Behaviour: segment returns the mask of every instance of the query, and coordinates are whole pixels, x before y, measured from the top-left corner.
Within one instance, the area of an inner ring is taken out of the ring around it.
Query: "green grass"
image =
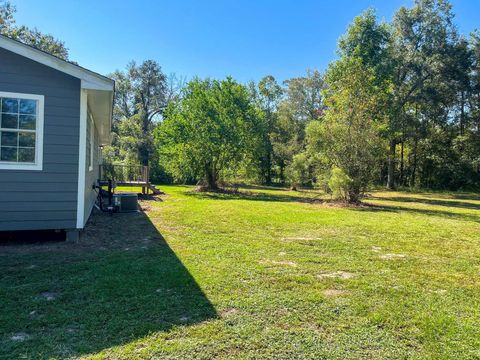
[[[480,194],[375,192],[366,201],[370,206],[344,207],[317,200],[328,198],[313,191],[298,192],[269,188],[249,188],[238,194],[195,193],[188,186],[161,186],[167,194],[162,201],[146,201],[146,213],[95,216],[89,224],[83,245],[64,244],[6,247],[0,248],[0,358],[82,357],[95,359],[180,358],[333,358],[480,358]],[[48,291],[55,295],[50,301],[40,294]],[[14,335],[24,336],[23,340],[11,340]]]

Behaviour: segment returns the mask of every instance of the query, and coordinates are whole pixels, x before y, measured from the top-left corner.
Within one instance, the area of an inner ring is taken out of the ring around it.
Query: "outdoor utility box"
[[[138,211],[138,195],[134,193],[121,193],[119,194],[115,194],[113,197],[113,202],[114,206],[118,209],[118,212],[134,212]]]

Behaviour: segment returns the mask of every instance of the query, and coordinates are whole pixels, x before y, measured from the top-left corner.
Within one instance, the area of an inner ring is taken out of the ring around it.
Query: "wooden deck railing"
[[[131,186],[136,187],[141,186],[143,194],[149,194],[149,191],[157,195],[163,193],[156,186],[150,183],[150,175],[148,166],[138,165],[108,164],[99,165],[99,178],[98,182],[101,187],[109,184],[109,180],[113,180],[117,186]]]
[[[141,165],[134,165],[112,164],[103,164],[99,166],[99,180],[104,181],[113,180],[118,183],[142,183],[147,184],[149,181],[149,167]]]

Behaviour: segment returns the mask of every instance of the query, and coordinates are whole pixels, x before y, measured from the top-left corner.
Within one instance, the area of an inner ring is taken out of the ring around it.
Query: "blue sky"
[[[222,78],[230,74],[240,81],[259,80],[263,75],[272,74],[280,81],[303,74],[307,68],[324,69],[335,56],[336,43],[354,17],[370,6],[376,9],[379,17],[389,20],[400,5],[411,6],[413,0],[214,0],[127,1],[81,0],[12,0],[17,8],[17,23],[38,28],[63,40],[70,50],[71,59],[90,69],[105,74],[117,69],[123,69],[130,60],[140,61],[151,58],[159,61],[165,73],[173,72],[188,78],[194,76]],[[461,32],[467,34],[475,28],[480,28],[480,0],[453,0],[456,22]]]

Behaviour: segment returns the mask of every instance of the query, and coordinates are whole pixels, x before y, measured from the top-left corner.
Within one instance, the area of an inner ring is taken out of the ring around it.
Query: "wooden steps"
[[[152,191],[154,195],[160,195],[165,193],[163,192],[154,185],[155,184],[148,183],[146,187]]]

